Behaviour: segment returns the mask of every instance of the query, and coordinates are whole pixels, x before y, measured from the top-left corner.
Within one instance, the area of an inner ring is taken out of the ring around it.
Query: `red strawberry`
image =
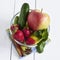
[[[35,44],[35,40],[31,38],[29,38],[26,40],[26,44],[30,45]]]
[[[31,32],[30,30],[26,28],[26,29],[23,30],[24,34],[25,37],[29,37]]]
[[[17,32],[13,35],[14,36],[12,37],[20,42],[24,42],[24,35],[22,31],[21,30],[17,30]]]

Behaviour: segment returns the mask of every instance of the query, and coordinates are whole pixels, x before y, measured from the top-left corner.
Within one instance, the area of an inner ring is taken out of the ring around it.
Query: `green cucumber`
[[[17,16],[16,15],[14,22],[14,24],[18,24],[19,17]]]
[[[21,29],[23,29],[26,25],[27,18],[29,11],[29,4],[28,3],[24,3],[22,6],[19,17],[18,25],[19,24]]]
[[[36,49],[38,53],[42,53],[44,50],[44,46],[45,48],[46,42],[45,41],[41,41],[41,43],[40,41],[36,47]]]

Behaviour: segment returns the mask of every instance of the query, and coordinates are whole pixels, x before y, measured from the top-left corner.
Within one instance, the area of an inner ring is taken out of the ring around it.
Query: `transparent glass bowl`
[[[30,48],[34,47],[38,46],[36,45],[38,44],[28,45],[20,42],[15,39],[14,39],[17,44],[22,45],[28,47],[32,47]],[[15,14],[11,20],[10,25],[11,26],[14,22],[15,17],[16,17],[17,15],[18,17],[20,12],[19,12]],[[48,31],[50,31],[50,27],[49,25]],[[11,30],[10,29],[10,34],[12,34]]]

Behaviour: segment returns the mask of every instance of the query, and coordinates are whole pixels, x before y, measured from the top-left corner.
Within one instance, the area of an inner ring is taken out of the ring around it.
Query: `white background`
[[[41,54],[36,53],[35,60],[60,60],[60,6],[59,8],[60,4],[60,1],[58,0],[37,0],[36,3],[37,4],[36,8],[39,9],[43,8],[43,12],[45,12],[49,14],[51,19],[50,28],[50,34],[51,42],[50,43],[46,45],[44,52]],[[22,5],[24,2],[28,2],[30,5],[31,9],[35,9],[35,0],[0,0],[0,60],[10,60],[11,42],[8,37],[6,31],[6,30],[9,26],[11,19],[16,12],[17,14],[18,10],[19,12]],[[33,60],[33,53],[30,55],[21,59],[19,58],[17,53],[13,45],[12,47],[12,55],[11,60],[29,60],[27,59],[32,60]],[[15,9],[14,6],[14,1],[15,3]]]

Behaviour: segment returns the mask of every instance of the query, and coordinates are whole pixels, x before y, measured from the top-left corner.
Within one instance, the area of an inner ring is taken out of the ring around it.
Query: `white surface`
[[[50,16],[51,18],[51,26],[49,27],[51,27],[50,31],[50,35],[51,41],[47,46],[46,44],[45,51],[41,54],[36,53],[36,60],[60,60],[60,6],[59,8],[60,4],[60,1],[58,0],[37,0],[37,9],[39,9],[43,8],[43,11],[47,12]],[[31,8],[35,9],[33,8],[35,8],[35,4],[34,1],[36,0],[16,0],[15,7],[15,13],[14,12],[14,0],[0,0],[0,60],[10,60],[10,54],[11,42],[8,37],[6,33],[6,29],[9,27],[10,19],[12,18],[13,14],[15,14],[17,12],[20,10],[21,6],[24,2],[28,2],[30,4]],[[12,60],[19,60],[18,55],[13,45],[12,50]],[[29,55],[29,56],[22,59],[20,59],[21,60],[29,60],[27,59],[32,60],[33,60],[33,54]]]
[[[9,26],[10,19],[12,18],[13,14],[13,2],[14,4],[13,0],[0,0],[0,60],[9,60],[10,58],[10,51],[11,43],[6,33],[6,30]]]

